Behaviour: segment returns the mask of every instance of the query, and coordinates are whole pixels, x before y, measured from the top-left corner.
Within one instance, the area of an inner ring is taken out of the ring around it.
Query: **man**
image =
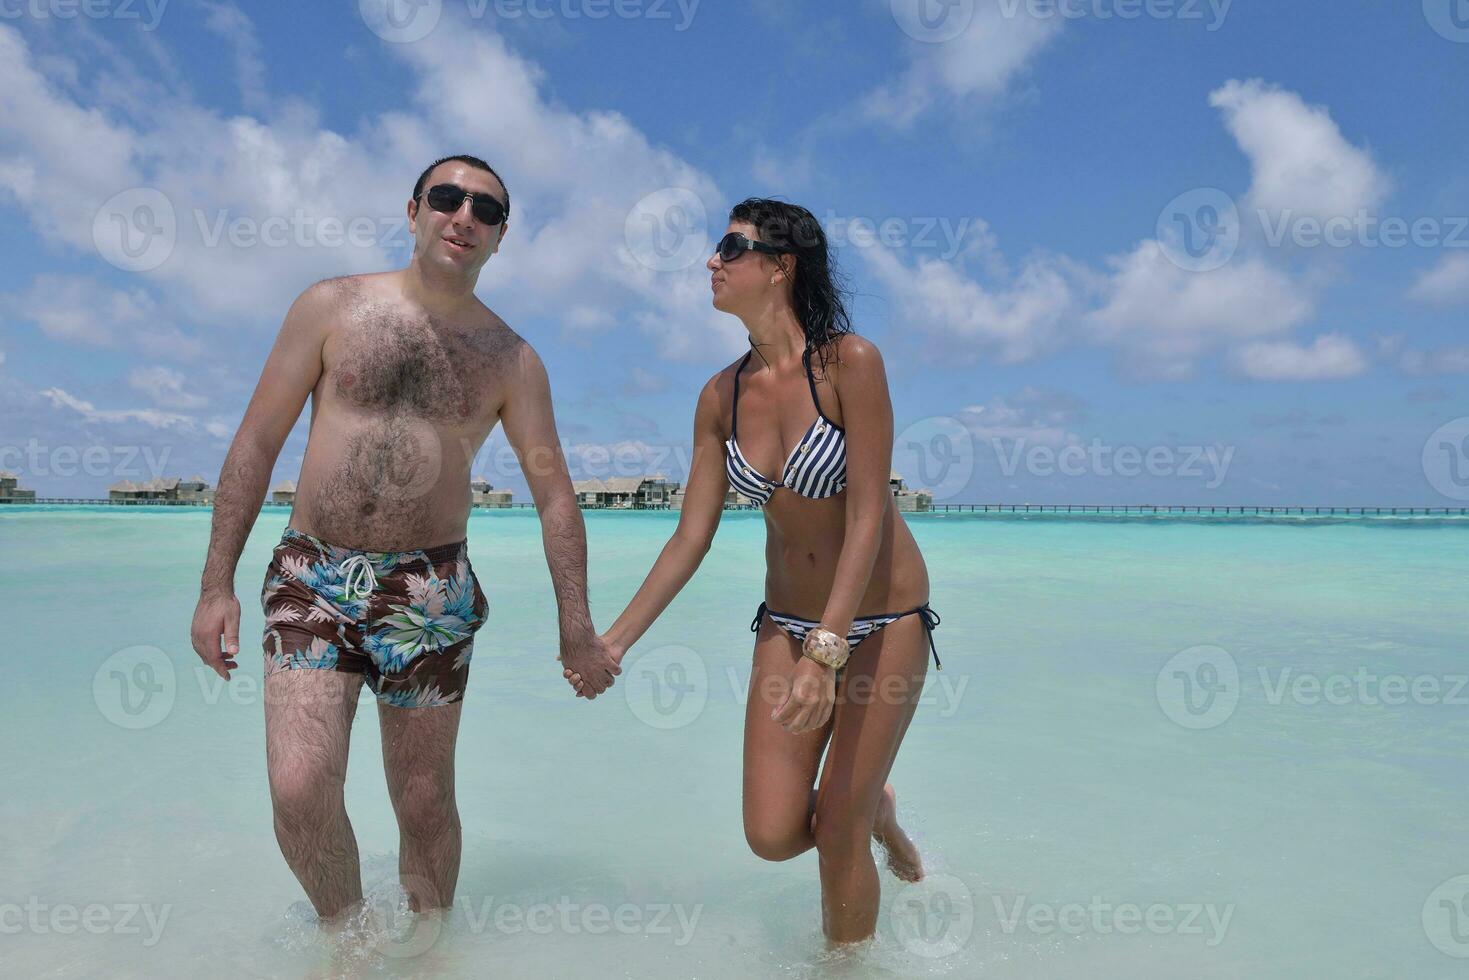
[[[292,304],[222,468],[191,642],[201,659],[227,680],[238,656],[240,608],[232,587],[238,559],[263,501],[274,463],[309,394],[312,404],[310,433],[290,522],[264,580],[267,760],[276,834],[285,857],[322,919],[334,918],[362,900],[357,848],[342,798],[350,729],[364,679],[378,698],[387,783],[400,828],[400,874],[415,911],[449,906],[454,898],[462,836],[454,794],[454,752],[474,635],[489,607],[465,552],[470,463],[499,421],[520,462],[539,513],[559,610],[561,660],[604,691],[620,671],[593,630],[586,598],[586,534],[559,445],[546,373],[534,350],[473,294],[479,272],[506,236],[509,194],[493,168],[473,156],[453,156],[437,162],[421,175],[406,208],[415,252],[404,270],[324,281],[310,287]]]

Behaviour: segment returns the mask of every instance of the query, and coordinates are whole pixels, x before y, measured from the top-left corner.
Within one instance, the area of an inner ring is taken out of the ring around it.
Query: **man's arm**
[[[500,413],[505,434],[520,463],[541,521],[545,552],[557,600],[562,662],[590,681],[596,694],[610,687],[620,670],[593,628],[587,597],[587,553],[585,528],[559,444],[547,374],[538,356],[528,344],[522,347],[516,371]]]
[[[269,478],[282,446],[322,372],[322,350],[332,307],[328,284],[317,283],[301,295],[288,312],[224,462],[215,496],[210,541],[201,581],[201,593],[191,631],[192,645],[205,663],[227,680],[239,648],[239,604],[234,592],[234,578],[238,560],[266,494]],[[226,652],[219,650],[222,635]]]

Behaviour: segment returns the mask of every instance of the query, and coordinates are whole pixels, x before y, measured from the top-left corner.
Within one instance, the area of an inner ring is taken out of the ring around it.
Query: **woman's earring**
[[[777,277],[773,277],[769,280],[771,285],[775,285],[777,280]]]

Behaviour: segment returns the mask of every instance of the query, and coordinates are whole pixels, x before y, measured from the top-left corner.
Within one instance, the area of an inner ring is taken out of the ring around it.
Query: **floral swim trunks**
[[[335,546],[288,527],[273,553],[263,587],[265,674],[294,669],[320,669],[362,674],[381,703],[398,707],[425,707],[451,704],[462,699],[466,688],[474,634],[484,624],[489,605],[469,562],[466,542],[406,552],[372,552]]]

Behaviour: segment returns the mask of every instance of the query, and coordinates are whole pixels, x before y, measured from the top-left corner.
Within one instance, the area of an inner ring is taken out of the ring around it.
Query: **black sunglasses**
[[[717,246],[717,253],[723,263],[730,263],[748,251],[758,251],[766,254],[775,255],[788,253],[790,249],[778,247],[762,242],[752,240],[737,232],[729,232],[719,242]]]
[[[499,200],[488,194],[474,195],[453,184],[441,184],[430,187],[423,196],[429,207],[436,211],[447,213],[457,213],[466,198],[470,198],[472,213],[478,221],[491,226],[499,224],[506,218],[507,209]]]

